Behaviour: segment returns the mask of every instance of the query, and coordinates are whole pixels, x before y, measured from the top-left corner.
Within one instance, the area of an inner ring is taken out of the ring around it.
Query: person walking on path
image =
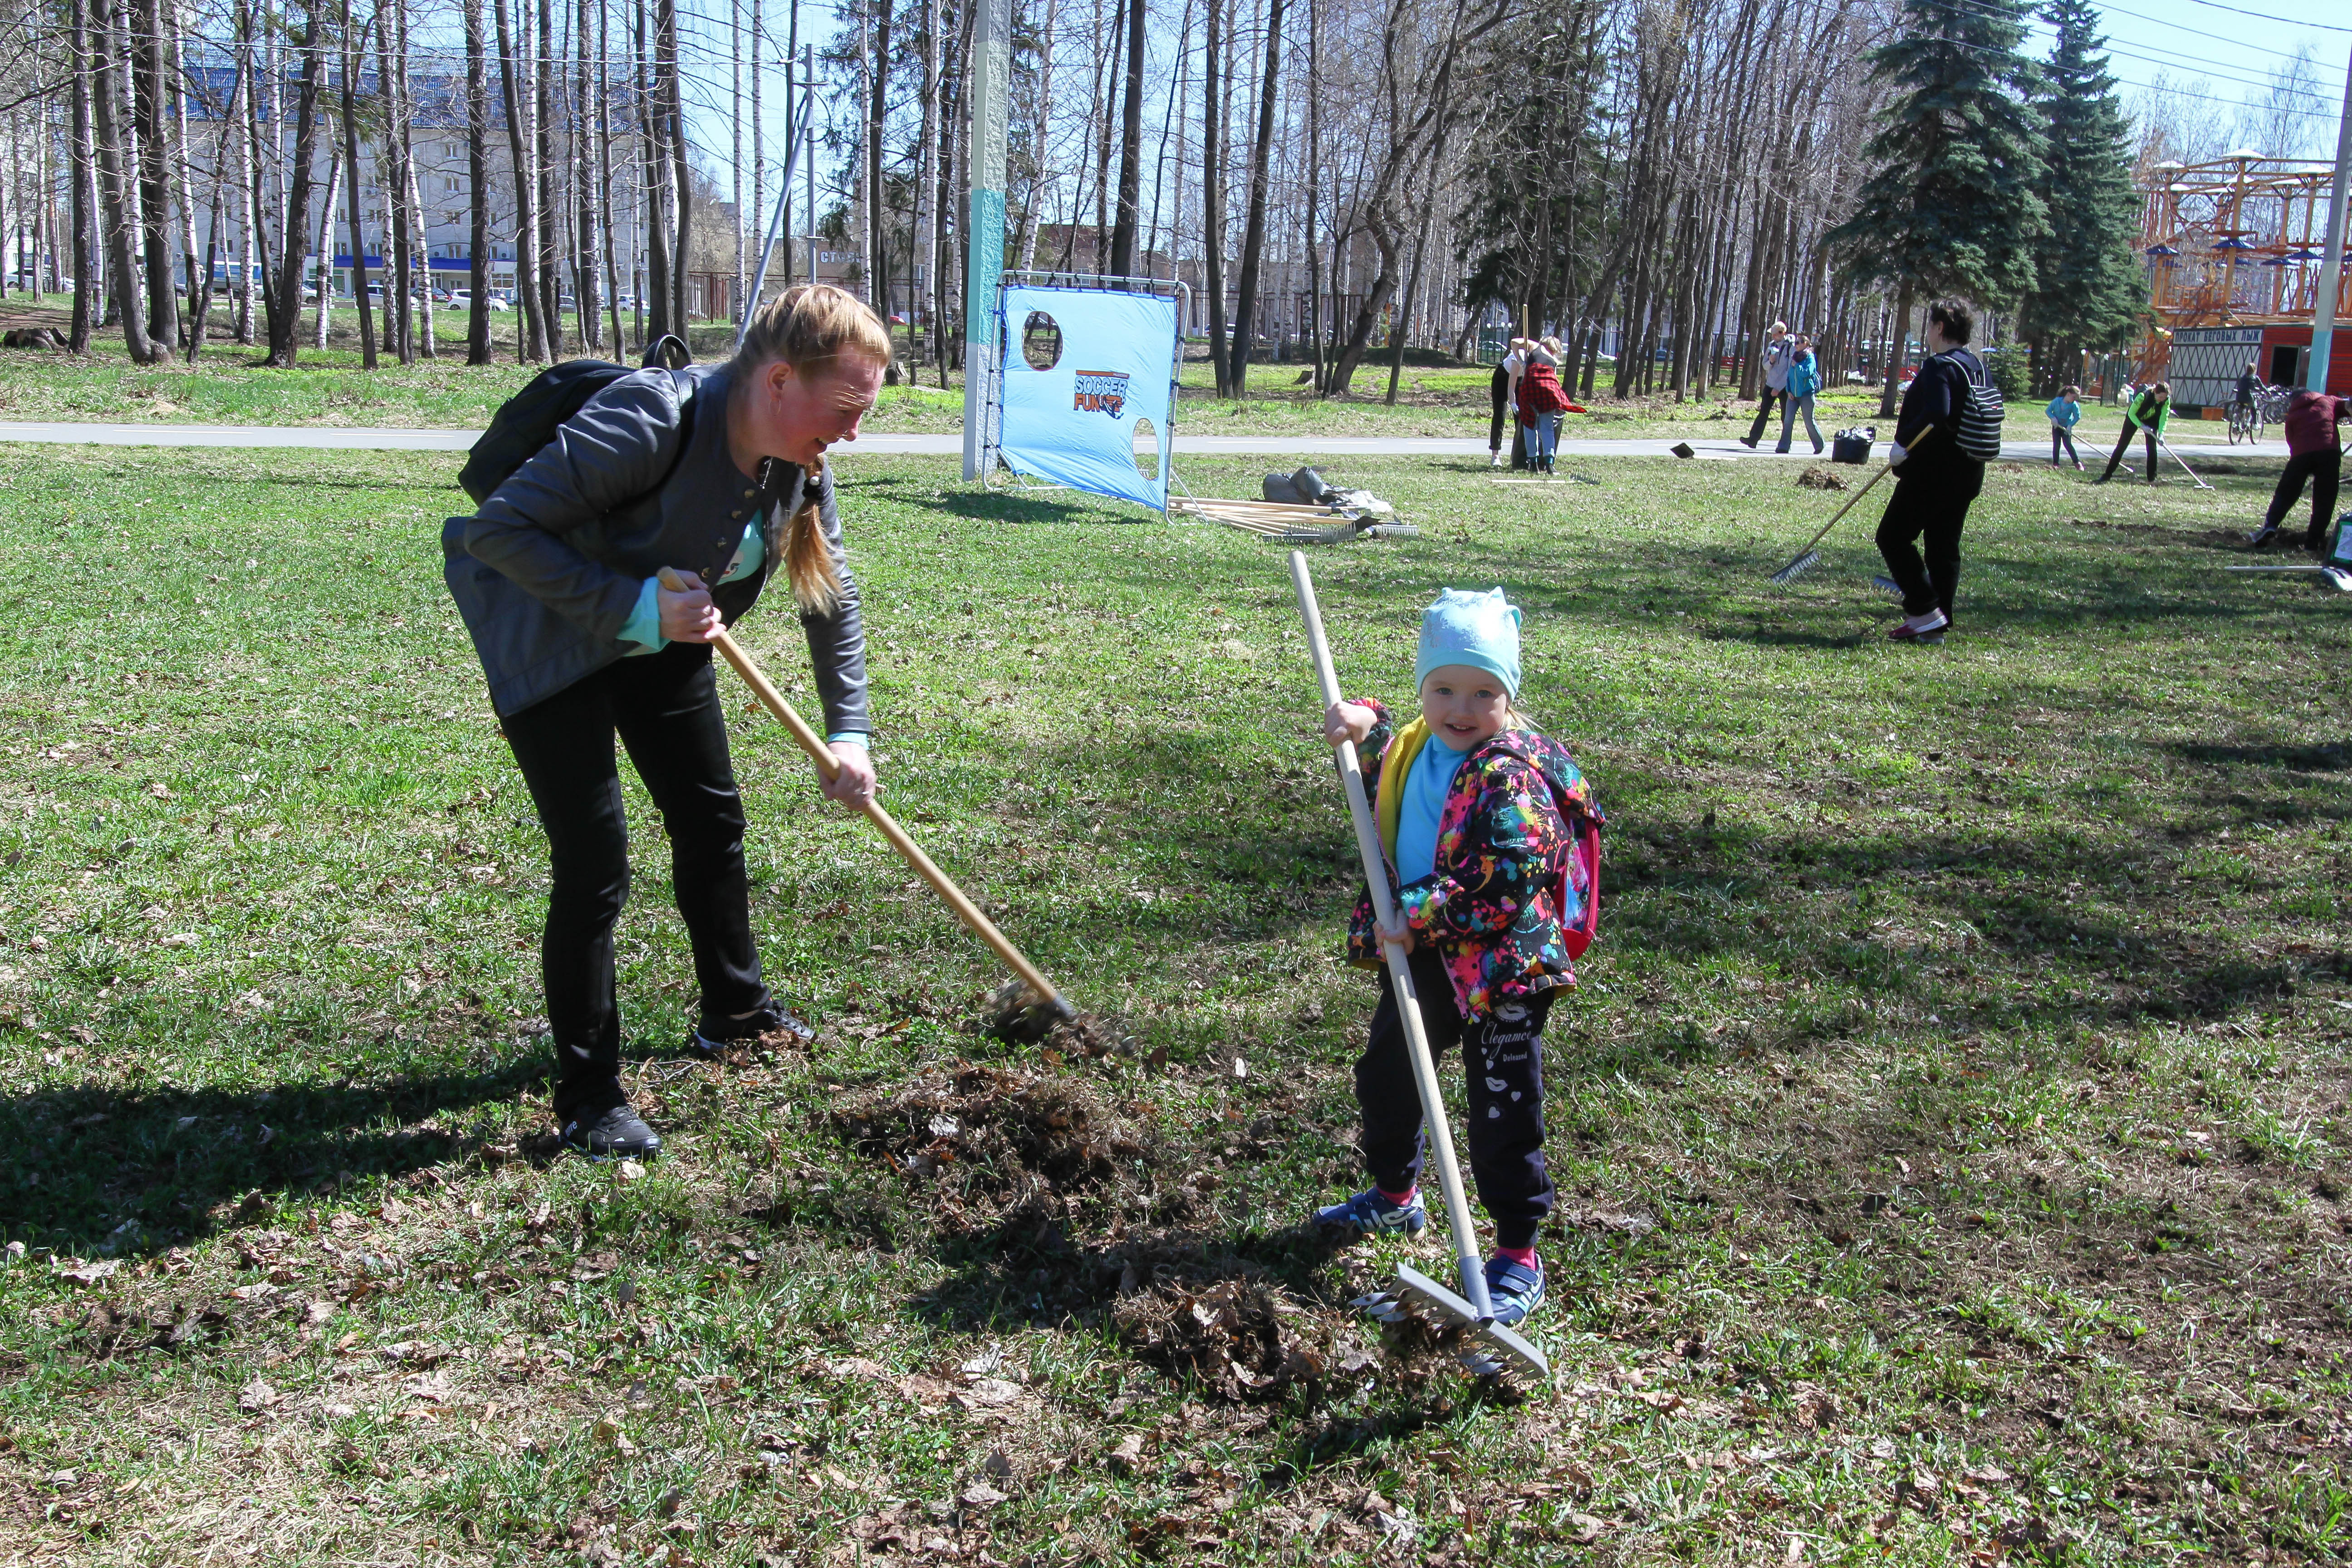
[[[1790,452],[1794,415],[1801,412],[1816,457],[1824,450],[1825,444],[1815,421],[1815,397],[1822,383],[1819,366],[1809,335],[1800,333],[1794,337],[1792,353],[1787,371],[1781,406],[1781,427],[1776,453],[1784,454]]]
[[[1527,339],[1520,347],[1526,364],[1518,382],[1519,416],[1526,432],[1526,447],[1528,468],[1548,475],[1552,474],[1559,421],[1568,404],[1557,374],[1559,357],[1556,344]]]
[[[2157,484],[2158,444],[2169,416],[2169,384],[2161,382],[2141,390],[2127,403],[2122,434],[2104,472],[2095,483],[2104,484],[2112,479],[2132,441],[2136,430],[2144,437],[2147,483]]]
[[[2325,552],[2327,524],[2334,512],[2340,479],[2343,452],[2338,424],[2352,417],[2352,399],[2312,391],[2306,387],[2297,390],[2291,397],[2283,418],[2290,456],[2277,484],[2262,526],[2249,542],[2257,549],[2271,542],[2309,481],[2314,504],[2304,544],[2315,556]]]
[[[1458,1046],[1465,1069],[1468,1155],[1479,1198],[1495,1227],[1485,1274],[1498,1323],[1517,1325],[1543,1302],[1546,1283],[1536,1237],[1555,1199],[1544,1156],[1542,1033],[1554,1000],[1575,984],[1570,932],[1590,933],[1596,864],[1577,849],[1602,824],[1590,785],[1567,751],[1513,710],[1521,678],[1519,613],[1498,587],[1486,593],[1447,589],[1424,612],[1415,663],[1420,715],[1401,726],[1377,700],[1341,700],[1326,710],[1326,739],[1358,745],[1402,928],[1378,928],[1368,889],[1359,896],[1348,927],[1349,962],[1381,970],[1380,996],[1354,1075],[1369,1188],[1313,1213],[1317,1226],[1350,1237],[1412,1235],[1427,1227],[1427,1211],[1417,1184],[1423,1157],[1423,1114],[1383,946],[1404,949],[1434,1057]]]
[[[565,1143],[598,1157],[651,1157],[662,1141],[631,1108],[622,1086],[614,930],[631,881],[616,734],[658,812],[671,848],[673,890],[693,952],[701,1011],[688,1048],[705,1057],[779,1028],[801,1031],[765,985],[751,922],[742,842],[746,826],[709,645],[778,581],[799,609],[839,773],[823,793],[854,810],[872,797],[866,661],[858,589],[847,568],[827,447],[855,438],[879,390],[891,346],[880,321],[850,293],[827,285],[803,285],[761,307],[734,357],[723,364],[632,373],[601,390],[471,515],[444,526],[445,577],[477,647],[503,730],[549,839],[552,872],[541,959],[557,1069],[552,1105]],[[661,586],[662,569],[677,570],[677,592]]]
[[[1739,440],[1751,450],[1759,446],[1776,400],[1785,400],[1789,368],[1794,354],[1794,341],[1790,337],[1787,322],[1776,321],[1770,327],[1769,339],[1761,353],[1763,385],[1754,423],[1749,433]]]
[[[2082,417],[2080,387],[2068,385],[2049,404],[2045,411],[2051,424],[2052,442],[2052,466],[2059,465],[2062,445],[2065,455],[2078,472],[2084,467],[2076,450],[2072,432]]]
[[[1901,404],[1891,458],[1898,478],[1876,533],[1876,542],[1901,597],[1906,618],[1888,634],[1896,642],[1939,642],[1952,625],[1959,561],[1959,542],[1969,506],[1982,489],[1985,465],[1961,448],[1957,433],[1972,386],[1987,384],[1983,362],[1965,347],[1972,332],[1972,314],[1966,306],[1948,301],[1931,306],[1925,342],[1928,351]],[[1924,536],[1925,557],[1914,544]]]

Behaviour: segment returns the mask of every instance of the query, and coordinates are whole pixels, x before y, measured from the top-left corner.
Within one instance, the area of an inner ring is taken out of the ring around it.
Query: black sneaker
[[[658,1157],[662,1145],[660,1137],[625,1101],[600,1111],[583,1110],[565,1118],[561,1135],[562,1142],[595,1159],[651,1159]]]
[[[725,1057],[730,1047],[754,1042],[768,1035],[783,1033],[804,1044],[814,1039],[816,1032],[812,1026],[783,1010],[772,996],[743,1017],[704,1016],[689,1037],[686,1048],[696,1056],[714,1059]]]

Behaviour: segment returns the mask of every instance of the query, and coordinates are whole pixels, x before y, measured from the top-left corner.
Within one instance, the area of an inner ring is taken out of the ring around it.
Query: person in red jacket
[[[2306,389],[2297,390],[2290,399],[2284,420],[2290,458],[2275,489],[2263,525],[2251,536],[2250,543],[2257,549],[2270,542],[2310,481],[2314,507],[2305,547],[2315,555],[2325,551],[2327,522],[2334,511],[2341,471],[2342,447],[2337,425],[2352,416],[2352,400]]]
[[[1517,392],[1519,421],[1526,430],[1526,448],[1529,469],[1549,475],[1554,472],[1554,459],[1559,419],[1569,405],[1558,375],[1560,347],[1556,339],[1539,341],[1528,339],[1515,345],[1525,360]]]

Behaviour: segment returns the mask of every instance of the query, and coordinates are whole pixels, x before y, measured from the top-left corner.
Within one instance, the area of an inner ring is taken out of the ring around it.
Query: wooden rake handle
[[[1853,494],[1797,554],[1800,558],[1816,548],[1843,518],[1896,465],[1891,459],[1877,469],[1861,489]],[[1906,458],[1937,431],[1938,427],[1930,424],[1906,452]]]
[[[963,922],[998,955],[1048,1008],[1066,1012],[1067,1005],[1045,976],[1030,962],[876,800],[869,798],[859,807],[908,863],[926,880]],[[710,640],[772,715],[783,724],[830,784],[842,770],[827,743],[794,710],[729,631],[721,627]],[[661,587],[672,593],[688,591],[688,585],[672,568],[663,567],[657,576]]]

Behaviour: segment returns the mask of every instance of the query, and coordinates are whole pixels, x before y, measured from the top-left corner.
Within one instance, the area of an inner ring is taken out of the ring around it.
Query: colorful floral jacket
[[[1603,820],[1585,778],[1563,747],[1533,729],[1501,731],[1466,756],[1455,773],[1440,816],[1435,869],[1431,876],[1400,887],[1392,861],[1387,869],[1406,925],[1444,956],[1463,1014],[1486,1016],[1496,1001],[1576,984],[1562,930],[1582,922],[1586,900],[1594,896],[1571,849],[1586,826],[1597,830]],[[1371,700],[1350,698],[1379,716],[1359,753],[1375,810],[1383,759],[1397,731],[1384,706]],[[1382,964],[1368,888],[1350,916],[1348,957],[1351,963],[1376,968]]]

